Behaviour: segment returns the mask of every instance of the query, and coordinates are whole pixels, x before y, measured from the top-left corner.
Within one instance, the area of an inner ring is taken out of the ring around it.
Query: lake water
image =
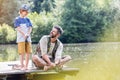
[[[78,73],[75,75],[45,75],[47,76],[43,75],[42,76],[38,75],[34,76],[34,80],[120,80],[120,43],[118,42],[107,42],[105,43],[89,43],[71,44],[65,44],[64,47],[63,55],[70,54],[73,59],[68,63],[65,65],[72,67],[76,67],[80,69]],[[17,46],[15,45],[0,45],[0,62],[19,60],[18,54],[17,51]],[[36,45],[33,45],[33,53],[35,50]]]

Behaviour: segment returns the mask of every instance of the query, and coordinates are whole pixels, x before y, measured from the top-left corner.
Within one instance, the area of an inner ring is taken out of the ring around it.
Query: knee
[[[68,60],[71,60],[72,59],[70,55],[67,55]]]
[[[65,57],[67,60],[71,60],[72,59],[70,55],[65,55]]]
[[[37,56],[35,55],[34,56],[33,54],[32,59],[34,62],[37,60]]]
[[[40,58],[36,55],[33,55],[32,57],[32,61],[38,64],[43,65],[47,65],[47,64],[44,60]]]

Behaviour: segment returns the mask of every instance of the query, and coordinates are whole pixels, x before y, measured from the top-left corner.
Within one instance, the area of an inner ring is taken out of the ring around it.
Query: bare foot
[[[19,69],[23,68],[23,66],[17,64],[13,66],[12,69],[17,70],[21,70]]]
[[[23,67],[23,68],[20,69],[22,70],[28,70],[28,68],[27,67]]]
[[[16,65],[15,65],[11,68],[14,70],[20,70],[22,68],[20,66]]]
[[[42,70],[46,71],[51,67],[49,66],[44,66],[44,69]]]

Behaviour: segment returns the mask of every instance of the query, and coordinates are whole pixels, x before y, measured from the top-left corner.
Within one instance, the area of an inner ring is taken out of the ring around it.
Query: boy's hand
[[[25,34],[23,35],[25,40],[28,38],[29,34]]]
[[[28,37],[30,35],[27,33],[24,35]]]

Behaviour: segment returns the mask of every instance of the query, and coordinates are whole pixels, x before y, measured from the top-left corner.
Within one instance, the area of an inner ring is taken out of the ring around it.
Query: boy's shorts
[[[19,54],[23,54],[27,53],[28,54],[32,53],[32,49],[31,42],[19,42],[18,45],[18,52]]]

